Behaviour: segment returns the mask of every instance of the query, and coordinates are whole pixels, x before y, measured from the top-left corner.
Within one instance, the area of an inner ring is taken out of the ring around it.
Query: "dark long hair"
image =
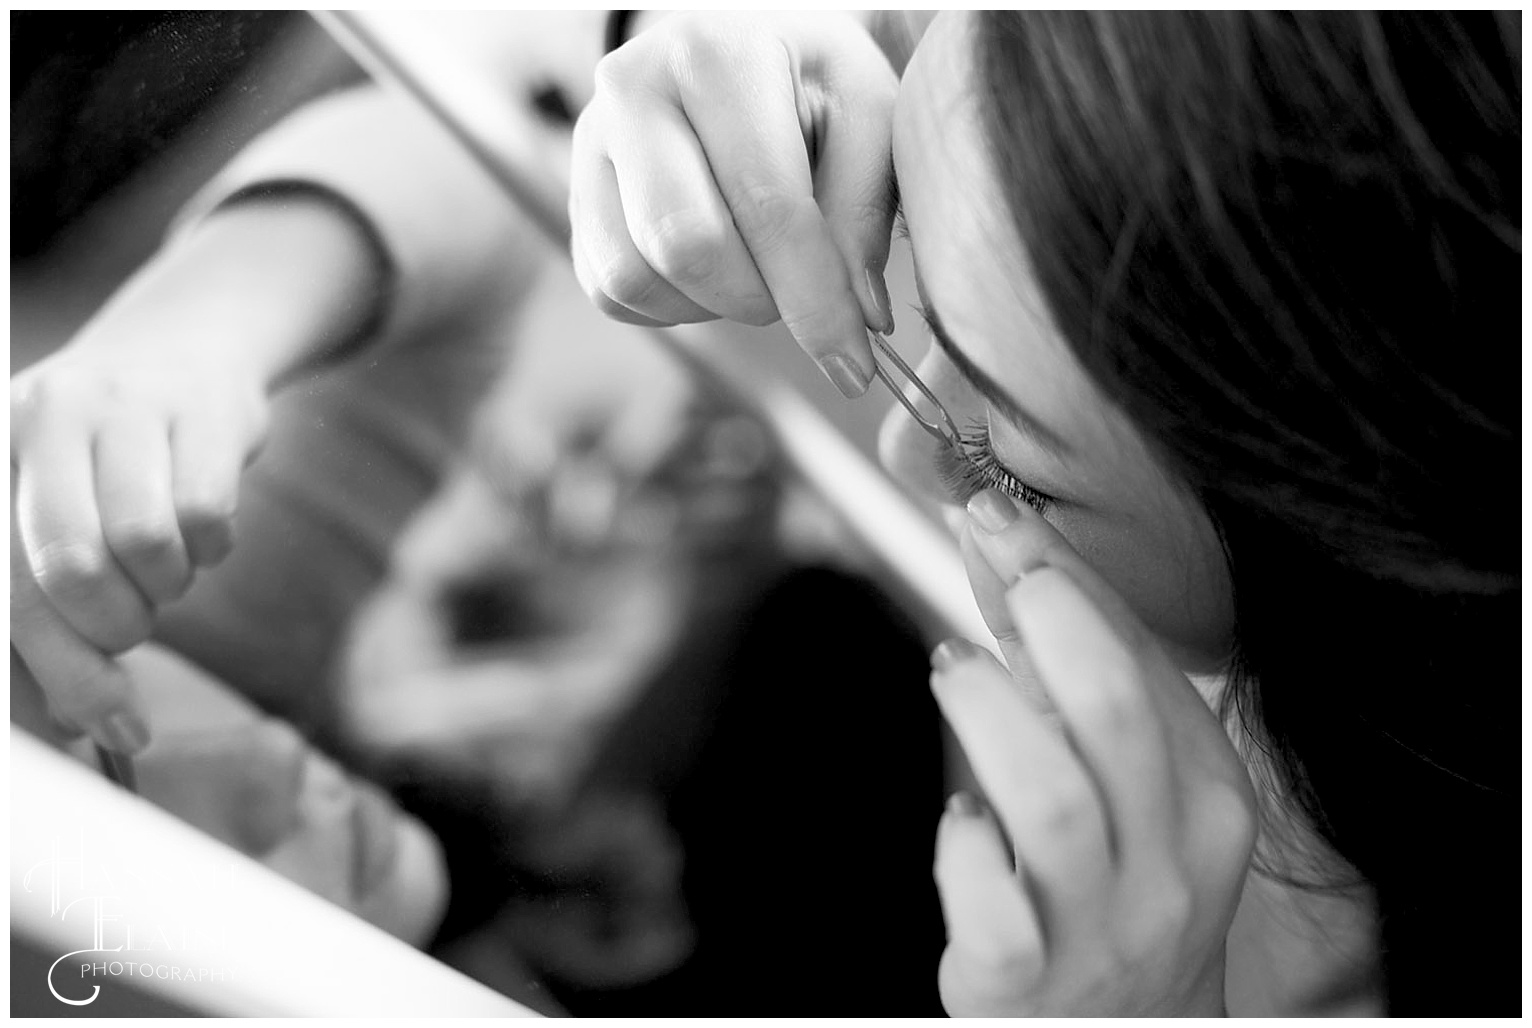
[[[1127,412],[1198,494],[1220,530],[1234,575],[1237,633],[1229,702],[1278,772],[1283,793],[1375,892],[1391,1013],[1517,1013],[1520,1000],[1520,19],[1518,14],[987,14],[977,41],[992,157],[1055,321],[1091,377]]]

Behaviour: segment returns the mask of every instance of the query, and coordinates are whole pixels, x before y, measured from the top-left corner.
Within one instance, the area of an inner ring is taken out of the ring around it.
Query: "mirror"
[[[237,186],[319,167],[384,188],[399,168],[457,176],[469,185],[428,190],[404,216],[440,211],[497,227],[465,271],[430,263],[395,294],[375,347],[293,377],[273,398],[268,436],[242,481],[233,553],[158,615],[155,638],[122,658],[145,700],[155,741],[134,764],[140,796],[426,953],[537,1011],[587,1015],[938,1013],[935,970],[944,935],[929,868],[946,758],[925,677],[932,622],[800,473],[773,425],[635,331],[603,320],[581,296],[564,259],[439,135],[412,151],[384,130],[420,118],[402,98],[375,87],[309,16],[289,12],[12,13],[12,375],[57,351],[87,326],[111,333],[102,305]],[[604,13],[430,15],[422,22],[532,112],[554,175],[582,78],[600,54]],[[843,403],[776,330],[694,333],[763,381],[784,382],[868,458],[888,397]],[[13,649],[12,720],[94,767],[93,750],[54,731]],[[43,981],[16,979],[12,1012],[58,1013]],[[906,261],[895,259],[894,296],[913,296]],[[920,346],[910,324],[895,344]],[[216,178],[240,154],[244,169]]]

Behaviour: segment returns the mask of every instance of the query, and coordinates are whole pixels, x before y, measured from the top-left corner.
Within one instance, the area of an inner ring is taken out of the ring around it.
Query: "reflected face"
[[[1054,326],[992,167],[981,124],[971,14],[951,12],[940,14],[927,30],[903,78],[893,126],[894,162],[923,301],[943,330],[917,370],[963,429],[988,437],[994,460],[1012,479],[1051,498],[1043,513],[1161,637],[1189,671],[1216,671],[1229,652],[1233,628],[1231,587],[1221,545],[1205,512],[1153,457],[1142,435],[1094,386]],[[955,502],[937,467],[935,443],[897,406],[884,424],[880,445],[884,463],[905,485],[939,502]]]
[[[135,760],[140,795],[277,872],[396,936],[415,944],[425,943],[438,925],[446,900],[445,866],[438,842],[421,824],[402,812],[384,792],[368,782],[351,777],[306,742],[289,724],[262,716],[174,658],[141,649],[130,655],[130,670],[142,685],[155,733],[151,746]]]
[[[270,719],[258,719],[242,726],[163,734],[137,762],[140,794],[281,874],[397,936],[415,943],[425,942],[435,927],[445,894],[442,858],[435,839],[373,784],[354,779],[308,745],[289,724]]]

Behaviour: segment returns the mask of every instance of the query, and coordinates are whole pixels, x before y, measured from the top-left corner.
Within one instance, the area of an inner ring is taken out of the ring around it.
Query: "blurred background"
[[[925,683],[931,627],[893,598],[838,517],[789,473],[774,437],[753,413],[704,388],[641,333],[599,318],[556,256],[515,318],[512,366],[478,415],[470,446],[436,495],[395,542],[387,575],[358,613],[312,695],[259,694],[261,707],[390,792],[443,843],[452,896],[427,951],[494,988],[545,1011],[581,1014],[939,1014],[934,981],[943,935],[930,874],[932,836],[943,793],[942,738]],[[62,345],[160,244],[178,209],[252,138],[313,98],[366,84],[364,75],[307,15],[288,12],[12,12],[11,373]],[[521,479],[515,416],[537,382],[535,403],[558,404],[560,367],[618,367],[657,430],[654,454],[635,475],[593,438],[533,483]],[[578,16],[499,14],[519,21],[502,49],[472,55],[509,66],[516,95],[554,133],[578,105],[559,77],[600,55],[600,12]],[[790,343],[744,331],[717,343],[795,387],[867,456],[890,400],[878,391],[847,404]],[[913,296],[906,257],[889,263],[900,349],[915,358],[923,344],[900,299]],[[60,1013],[32,976],[14,973],[13,1013]]]

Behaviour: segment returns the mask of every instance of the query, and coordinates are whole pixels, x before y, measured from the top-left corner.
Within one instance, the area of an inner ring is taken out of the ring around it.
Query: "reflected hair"
[[[975,37],[989,148],[1013,218],[1057,326],[1088,373],[1198,496],[1219,529],[1233,574],[1237,625],[1226,712],[1268,756],[1282,795],[1370,887],[1378,909],[1383,979],[1391,1014],[1516,1013],[1520,999],[1520,14],[1502,13],[999,13],[984,14]]]

